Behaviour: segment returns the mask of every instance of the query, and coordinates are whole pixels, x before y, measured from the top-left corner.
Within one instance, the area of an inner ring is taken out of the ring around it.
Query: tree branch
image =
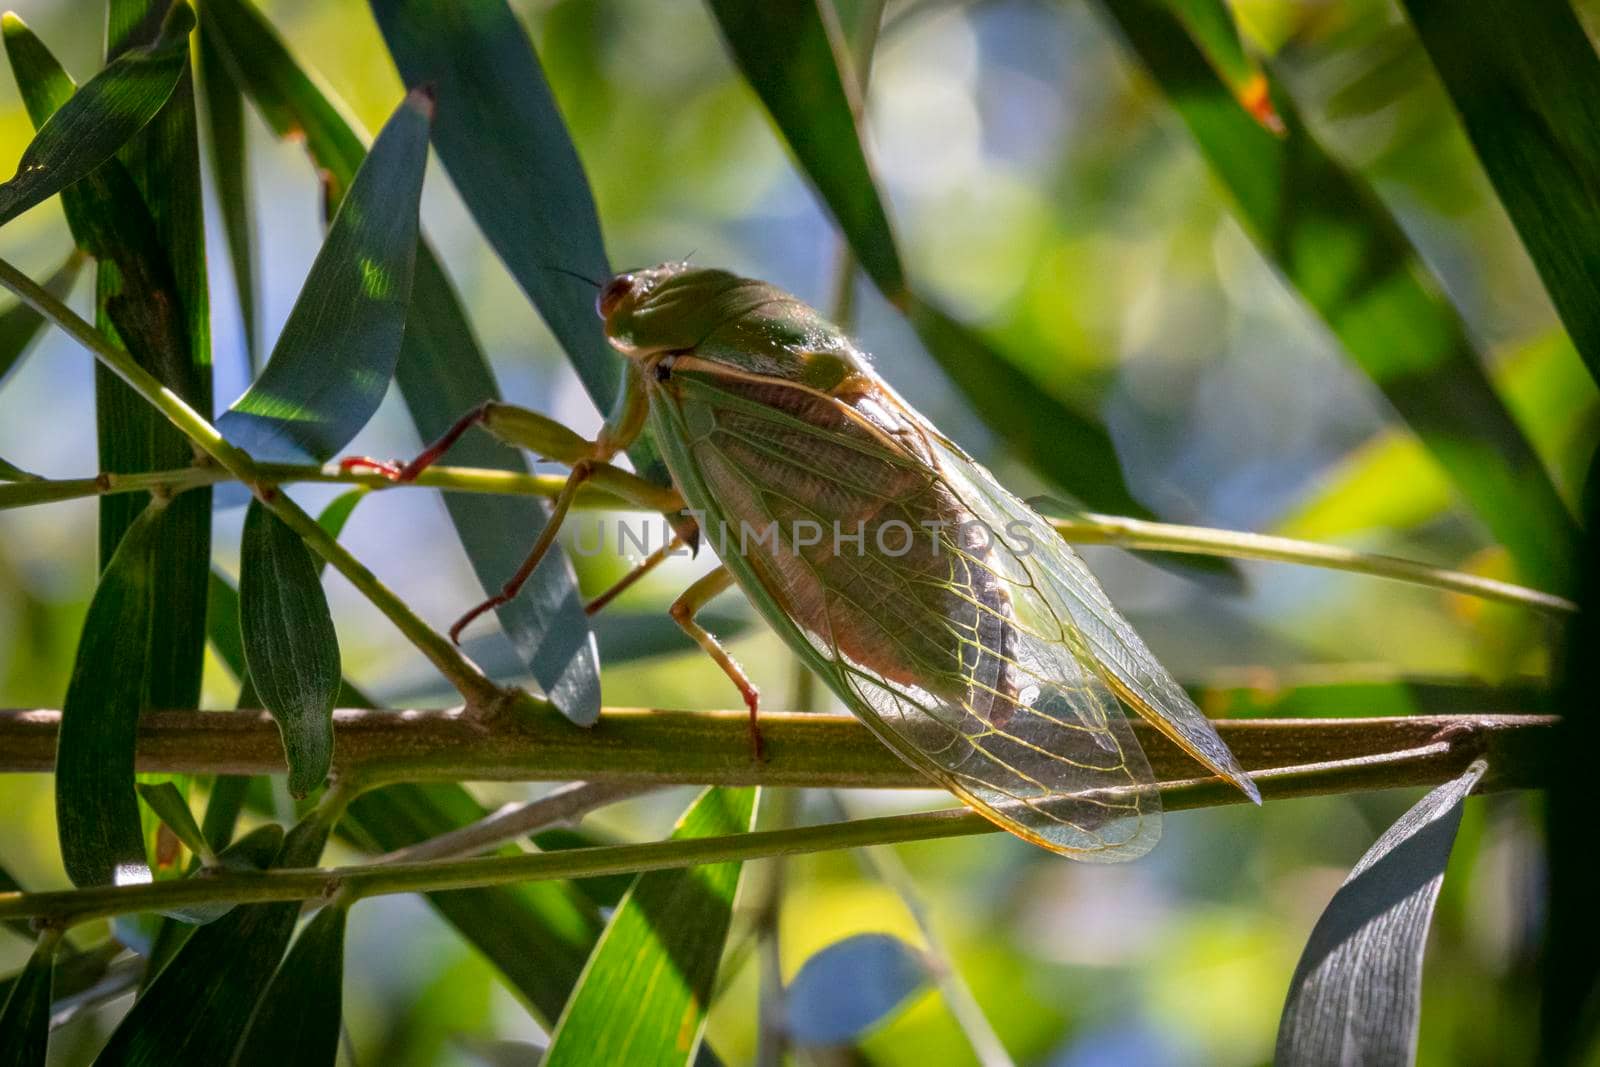
[[[100,917],[218,901],[255,902],[313,900],[480,887],[528,881],[580,878],[992,832],[998,828],[977,814],[958,808],[914,814],[707,838],[686,839],[474,859],[320,869],[288,869],[255,874],[209,873],[182,880],[56,892],[0,894],[0,919],[32,917],[45,926],[67,926]],[[1254,772],[1254,778],[1266,800],[1444,781],[1460,773],[1472,760],[1487,751],[1491,766],[1478,791],[1538,784],[1548,763],[1552,719],[1489,722],[1469,717],[1453,717],[1429,743],[1401,751]],[[1161,784],[1163,806],[1177,810],[1245,802],[1241,792],[1222,780],[1189,778]],[[1255,735],[1280,733],[1290,724],[1279,723]],[[1383,724],[1392,734],[1400,720],[1367,720]]]
[[[585,730],[546,710],[496,718],[491,725],[444,710],[341,710],[336,713],[335,775],[371,781],[627,781],[638,784],[695,784],[905,788],[929,785],[849,716],[767,712],[761,718],[769,758],[759,763],[750,758],[746,712],[694,712],[612,708],[605,710],[597,727]],[[1447,767],[1407,765],[1406,775],[1371,786],[1440,782],[1480,755],[1491,761],[1490,777],[1511,788],[1540,786],[1549,763],[1553,716],[1443,715],[1390,718],[1218,720],[1216,728],[1247,770],[1257,770],[1368,758],[1447,741],[1452,758]],[[263,712],[169,712],[146,714],[140,722],[138,766],[141,771],[176,773],[281,774],[285,769],[277,727]],[[41,773],[53,769],[59,712],[52,710],[0,710],[0,772]],[[1158,781],[1186,780],[1202,773],[1199,766],[1152,728],[1138,721],[1132,724]]]

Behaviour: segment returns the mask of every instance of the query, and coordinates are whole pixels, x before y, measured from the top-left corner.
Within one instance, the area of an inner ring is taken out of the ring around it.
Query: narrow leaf
[[[1600,691],[1600,554],[1600,453],[1598,449],[1592,456],[1584,493],[1588,535],[1576,596],[1581,610],[1569,623],[1559,662],[1559,706],[1562,711],[1545,809],[1545,917],[1543,950],[1541,954],[1540,1045],[1538,1063],[1579,1063],[1591,1058],[1600,1029],[1600,917],[1594,906],[1594,874],[1590,861],[1593,837],[1592,757],[1600,740],[1600,718],[1595,715],[1595,694]]]
[[[785,991],[785,1019],[790,1036],[799,1043],[813,1045],[841,1045],[856,1042],[930,984],[931,974],[926,956],[905,942],[889,934],[861,934],[833,943],[807,959]]]
[[[347,909],[337,903],[323,908],[301,931],[257,1006],[248,1029],[232,1061],[235,1067],[277,1067],[284,1064],[333,1067],[338,1057],[342,996],[344,943]]]
[[[709,0],[709,5],[737,64],[772,116],[796,158],[839,225],[863,269],[891,302],[904,305],[906,282],[887,216],[864,151],[857,121],[856,79],[840,77],[840,60],[844,53],[837,27],[831,24],[832,4],[813,2],[753,4],[730,0]]]
[[[101,575],[85,620],[62,712],[56,763],[56,810],[62,856],[69,876],[79,886],[144,882],[150,880],[134,782],[138,717],[145,706],[146,680],[158,611],[164,607],[154,599],[153,560],[156,546],[165,534],[166,509],[154,503],[140,514]]]
[[[1098,421],[1050,397],[1040,385],[989,345],[984,338],[931,303],[912,294],[907,313],[912,326],[943,369],[988,425],[997,429],[1019,457],[1093,508],[1134,517],[1155,517],[1128,491],[1111,436]]]
[[[30,306],[19,301],[0,313],[0,384],[9,375],[42,332],[45,319]],[[76,281],[82,266],[82,256],[73,252],[44,283],[44,289],[59,299],[65,299]]]
[[[45,1063],[50,1029],[51,988],[55,951],[60,941],[60,932],[49,932],[39,938],[37,946],[23,969],[13,982],[0,1010],[0,1067],[39,1067]]]
[[[448,277],[424,244],[417,266],[418,280],[396,378],[421,438],[429,441],[445,431],[460,415],[484,400],[497,397],[499,392]],[[519,657],[549,700],[570,720],[586,727],[598,721],[601,703],[598,650],[568,554],[551,551],[515,599],[495,612]],[[547,506],[528,497],[446,493],[443,500],[483,590],[498,590],[517,569],[526,552],[547,521]],[[452,463],[501,469],[527,470],[521,454],[497,443],[484,434],[474,432],[459,442],[450,453]]]
[[[16,176],[0,186],[0,225],[88,175],[115,153],[162,108],[187,63],[189,32],[194,24],[193,12],[183,0],[177,0],[167,15],[157,39],[147,46],[131,50],[111,63],[44,124],[22,155]]]
[[[194,927],[214,922],[231,912],[237,906],[232,901],[217,901],[189,905],[163,910],[161,914],[171,921],[163,924],[154,941],[150,955],[150,964],[144,986],[148,986],[187,940]],[[243,873],[259,872],[271,867],[286,838],[282,828],[276,824],[266,824],[256,828],[222,850],[215,858],[215,865],[223,871]],[[199,868],[189,871],[189,877],[196,877]]]
[[[27,481],[43,481],[42,476],[23,470],[0,456],[0,481],[22,482]]]
[[[1600,381],[1600,58],[1568,0],[1526,0],[1520,3],[1447,4],[1436,0],[1405,0],[1404,6],[1463,121],[1467,133],[1500,199],[1523,241],[1573,341],[1595,378]]]
[[[231,441],[260,459],[325,461],[345,446],[375,412],[393,375],[405,327],[418,235],[418,206],[427,152],[427,131],[434,106],[426,90],[413,90],[395,111],[344,198],[263,374],[220,419],[217,426]]]
[[[646,1065],[688,1064],[693,1061],[703,1034],[706,1014],[727,935],[742,864],[726,863],[688,869],[642,873],[609,922],[556,1028],[544,1060],[545,1067],[562,1064],[619,1063]],[[712,788],[701,795],[680,820],[672,836],[680,839],[749,832],[755,812],[756,789]]]
[[[1329,156],[1300,120],[1293,103],[1268,75],[1269,95],[1285,129],[1275,134],[1241,105],[1174,14],[1169,0],[1100,0],[1183,120],[1212,169],[1231,194],[1241,221],[1290,284],[1321,317],[1450,476],[1479,517],[1511,552],[1524,578],[1543,588],[1565,588],[1573,558],[1575,527],[1546,470],[1493,387],[1463,325],[1392,215],[1362,181]]]
[[[135,786],[138,794],[161,820],[196,857],[212,857],[212,851],[183,796],[171,781],[156,783],[140,783]]]
[[[201,31],[213,35],[218,52],[279,136],[301,138],[335,199],[342,197],[366,153],[360,139],[341,113],[298,66],[270,25],[241,0],[210,0]],[[422,439],[432,440],[478,403],[500,397],[496,383],[452,285],[425,241],[419,243],[410,314],[396,372],[397,383]],[[497,609],[498,618],[536,682],[566,716],[581,724],[593,724],[599,710],[598,663],[575,577],[563,551],[552,551],[515,600]],[[485,592],[498,591],[544,526],[548,505],[525,498],[446,494],[446,508]],[[522,455],[473,432],[450,452],[455,462],[522,472],[528,469]],[[634,452],[636,469],[648,469],[649,455]],[[593,319],[590,293],[584,295],[585,313]]]
[[[217,193],[218,205],[227,241],[245,345],[252,373],[259,369],[259,338],[257,318],[257,285],[250,196],[248,159],[242,93],[231,71],[217,50],[215,34],[208,25],[212,15],[204,4],[199,13],[199,70],[211,156],[211,168]]]
[[[1275,1062],[1289,1066],[1358,1063],[1405,1064],[1414,1062],[1420,1012],[1423,955],[1427,932],[1466,799],[1487,769],[1480,760],[1458,778],[1430,792],[1379,838],[1350,874],[1318,920],[1294,974],[1279,1029]]]
[[[594,289],[552,267],[603,279],[611,274],[588,181],[532,46],[505,0],[372,0],[374,14],[405,84],[434,84],[440,105],[432,137],[440,158],[484,234],[567,351],[591,397],[605,411],[621,384],[620,359],[607,343],[593,309]]]
[[[319,578],[317,567],[303,541],[255,499],[247,510],[242,541],[239,598],[243,646],[252,683],[279,727],[289,766],[289,788],[294,797],[303,797],[323,782],[331,766],[334,740],[332,713],[339,691],[341,667],[336,632]]]
[[[196,253],[190,249],[181,283],[163,236],[175,227],[171,217],[156,218],[122,160],[112,158],[62,194],[63,207],[78,246],[99,260],[96,293],[96,324],[126,348],[135,360],[202,412],[210,412],[211,396],[202,257],[196,279]],[[147,682],[150,707],[193,707],[198,699],[202,665],[206,567],[210,554],[210,489],[188,491],[168,504],[167,535],[155,551],[155,600],[169,605],[165,639],[154,647]],[[102,471],[130,473],[173,468],[191,463],[194,451],[185,437],[104,367],[95,367],[97,437]],[[32,122],[41,128],[67,103],[83,95],[43,44],[15,15],[3,19],[5,47]],[[119,494],[100,499],[100,559],[103,566],[148,500],[139,494]],[[156,202],[170,210],[176,192],[164,190]],[[163,189],[184,187],[176,166]],[[155,122],[133,140],[142,142]]]
[[[238,906],[221,919],[197,929],[119,1023],[96,1062],[127,1067],[166,1067],[171,1064],[227,1062],[248,1024],[256,1004],[274,974],[293,933],[301,909],[298,902]],[[288,834],[275,866],[286,867],[316,866],[327,832],[319,823],[304,821]]]
[[[955,320],[928,298],[908,289],[891,229],[864,150],[856,118],[855,77],[841,78],[842,49],[830,5],[815,3],[755,4],[708,0],[730,51],[835,219],[857,260],[887,299],[904,310],[925,347],[982,418],[1020,457],[1094,509],[1140,517],[1154,517],[1128,489],[1111,437],[1097,418],[1056,398],[968,326]],[[1236,575],[1232,564],[1187,560],[1182,567]]]

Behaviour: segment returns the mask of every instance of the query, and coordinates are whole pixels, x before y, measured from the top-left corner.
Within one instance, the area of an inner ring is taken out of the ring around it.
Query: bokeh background
[[[1139,498],[1168,517],[1206,525],[1294,533],[1503,577],[1508,563],[1373,388],[1252,245],[1183,128],[1095,10],[1079,3],[894,0],[889,6],[870,82],[868,134],[911,273],[964,319],[982,326],[1047,389],[1103,413]],[[1156,853],[1128,867],[1078,866],[1000,836],[922,844],[899,850],[951,959],[1017,1061],[1073,1067],[1119,1063],[1267,1063],[1290,974],[1315,918],[1357,858],[1416,795],[1404,792],[1175,814]],[[831,226],[729,59],[703,6],[686,0],[517,0],[591,179],[614,265],[643,265],[684,256],[773,281],[827,309],[839,254]],[[1462,311],[1512,405],[1569,498],[1600,430],[1598,400],[1409,27],[1386,1],[1239,0],[1234,6],[1252,46],[1269,56],[1319,135],[1381,194]],[[1222,590],[1107,549],[1086,553],[1116,601],[1213,714],[1364,715],[1426,710],[1529,710],[1540,697],[1549,633],[1527,613],[1349,575],[1248,564],[1243,592]],[[1515,1062],[1533,1023],[1529,969],[1541,866],[1531,798],[1509,795],[1470,802],[1429,945],[1421,1063]],[[383,898],[354,911],[346,960],[348,1063],[481,1063],[487,1041],[534,1041],[540,1030],[487,966],[416,898]],[[59,707],[96,568],[93,501],[0,512],[0,707]],[[592,433],[600,420],[550,335],[476,229],[441,167],[430,166],[422,219],[463,294],[506,396]],[[606,704],[706,708],[738,703],[717,669],[661,625],[669,599],[710,562],[668,565],[623,600],[600,632]],[[0,385],[0,456],[46,476],[83,477],[96,468],[89,355],[53,333]],[[431,622],[446,624],[480,594],[436,496],[396,491],[363,502],[343,540]],[[263,345],[281,328],[322,237],[320,190],[302,151],[249,116]],[[885,930],[922,943],[904,898],[844,852],[788,864],[780,946],[785,973],[845,934]],[[349,0],[263,3],[292,48],[370,132],[393,108],[403,89],[365,4]],[[1045,488],[968,409],[899,317],[864,283],[856,288],[856,330],[893,386],[1024,496]],[[414,651],[356,593],[328,578],[348,675],[390,706],[444,705],[449,698]],[[56,854],[50,779],[0,776],[0,856],[32,888],[67,885]],[[861,1046],[865,1063],[960,1063],[974,1057],[944,1001],[927,992]],[[784,648],[729,594],[712,614],[774,707],[807,698]],[[104,28],[97,2],[17,2],[17,9],[81,80],[98,68]],[[242,392],[250,374],[219,222],[208,218],[218,406]],[[754,1046],[759,966],[748,953],[727,969],[708,1035],[729,1062],[746,1062]],[[0,254],[42,277],[71,243],[54,200],[5,229]],[[660,793],[593,817],[603,834],[632,839],[662,834],[691,794]],[[354,450],[403,457],[419,446],[399,404],[385,404]],[[15,161],[32,132],[10,79],[0,78],[0,161]],[[84,1014],[51,1049],[65,1063],[93,1047],[126,1000]],[[219,563],[233,571],[243,511],[220,498],[216,522]],[[852,813],[905,810],[942,802],[922,793],[842,797]],[[585,591],[603,589],[630,561],[610,553],[576,561]],[[207,667],[205,706],[231,707],[236,683],[214,662]],[[491,805],[536,794],[539,786],[474,788]],[[475,649],[504,673],[516,668],[492,636]],[[22,963],[26,943],[0,939],[0,968]],[[742,898],[747,909],[765,875],[751,864]],[[810,797],[807,811],[826,818],[832,799]],[[590,514],[568,536],[594,537]]]

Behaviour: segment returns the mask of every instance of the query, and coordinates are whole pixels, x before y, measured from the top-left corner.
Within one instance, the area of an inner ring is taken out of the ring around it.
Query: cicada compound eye
[[[596,309],[601,319],[608,319],[624,299],[632,292],[635,282],[632,274],[622,274],[614,277],[601,288],[596,299]]]

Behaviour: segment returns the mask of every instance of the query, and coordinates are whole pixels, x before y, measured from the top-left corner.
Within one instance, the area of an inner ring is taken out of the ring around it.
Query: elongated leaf
[[[219,920],[198,928],[118,1024],[96,1063],[166,1067],[171,1064],[228,1062],[260,997],[269,984],[292,935],[301,908],[298,902],[241,905]],[[275,864],[285,868],[315,866],[327,834],[318,824],[302,822],[290,833]]]
[[[226,235],[245,345],[252,373],[259,370],[259,338],[256,307],[257,286],[252,222],[249,207],[250,188],[242,93],[231,72],[218,53],[214,33],[205,25],[212,15],[204,5],[199,12],[199,71],[219,210]]]
[[[1366,185],[1330,157],[1299,119],[1292,102],[1268,76],[1271,99],[1286,131],[1280,135],[1268,130],[1236,100],[1165,0],[1100,0],[1185,122],[1213,171],[1232,195],[1241,222],[1301,297],[1327,322],[1353,360],[1367,373],[1443,467],[1480,518],[1513,555],[1522,574],[1538,586],[1563,589],[1573,560],[1575,527],[1545,469],[1491,384],[1458,316],[1395,221]]]
[[[1600,380],[1600,59],[1568,0],[1525,0],[1519,3],[1445,3],[1434,0],[1405,0],[1404,6],[1463,121],[1467,133],[1501,201],[1515,225],[1569,333],[1596,380]]]
[[[302,138],[315,164],[327,178],[333,198],[341,198],[366,153],[360,138],[340,112],[296,64],[271,26],[241,0],[208,2],[202,29],[279,136]],[[410,314],[396,372],[398,386],[422,438],[436,438],[460,416],[484,400],[499,399],[499,390],[448,278],[424,240],[419,245]],[[538,684],[567,717],[585,725],[593,722],[599,710],[598,664],[573,573],[564,552],[553,551],[514,601],[497,609],[497,617]],[[444,502],[484,591],[497,592],[544,526],[549,508],[526,498],[447,494]],[[528,469],[520,453],[491,443],[481,434],[468,434],[450,453],[460,463],[517,471]],[[648,455],[633,453],[638,469],[647,469]]]
[[[164,235],[176,228],[173,219],[157,220],[124,164],[113,157],[61,195],[68,222],[81,249],[98,258],[96,324],[126,347],[135,360],[204,414],[210,411],[211,396],[202,257],[197,280],[194,249],[186,255],[187,272],[175,276]],[[202,663],[206,569],[210,551],[210,489],[184,493],[169,505],[168,534],[157,548],[153,568],[157,600],[170,606],[165,639],[154,646],[147,680],[150,707],[193,707],[198,699]],[[187,439],[115,376],[97,364],[95,380],[97,424],[101,470],[126,473],[175,468],[192,462],[193,450]],[[2,21],[6,49],[32,122],[41,128],[65,105],[82,97],[56,59],[20,20],[11,15]],[[100,563],[106,563],[148,499],[138,494],[120,494],[100,500]],[[164,190],[155,202],[170,208],[178,193]],[[168,186],[175,190],[186,186],[176,166]]]
[[[139,783],[136,787],[138,794],[163,822],[191,852],[198,856],[208,854],[211,850],[185,799],[172,782]]]
[[[1097,421],[1049,397],[1028,375],[992,349],[979,334],[913,293],[909,296],[908,319],[927,348],[989,426],[994,427],[1021,458],[1092,507],[1103,507],[1113,513],[1139,517],[1153,517],[1151,512],[1136,500],[1126,486],[1115,448],[1105,428]]]
[[[232,901],[216,901],[165,909],[161,914],[169,920],[162,924],[154,938],[149,954],[149,966],[142,988],[148,986],[187,940],[194,927],[214,922],[231,912],[236,906]],[[272,866],[285,841],[285,834],[278,824],[266,824],[257,827],[220,851],[216,857],[216,866],[225,871],[243,873],[259,872]],[[187,872],[189,877],[196,877],[198,867]]]
[[[540,688],[565,716],[581,726],[597,722],[601,705],[598,649],[568,555],[555,551],[550,552],[516,598],[496,610],[503,629]],[[446,274],[425,248],[417,267],[418,281],[397,376],[402,393],[423,440],[435,438],[474,405],[499,393]],[[517,569],[531,544],[547,523],[548,507],[532,498],[445,493],[444,502],[483,589],[498,590]],[[522,456],[482,434],[471,434],[450,451],[453,463],[525,471]]]
[[[344,940],[347,909],[337,904],[325,907],[303,928],[261,999],[232,1063],[238,1067],[279,1067],[284,1064],[333,1066],[338,1057],[342,996]]]
[[[1121,514],[1150,517],[1151,513],[1129,492],[1110,435],[1096,418],[1052,396],[968,326],[953,319],[932,301],[908,289],[881,197],[875,185],[852,108],[853,76],[848,90],[840,77],[838,33],[830,21],[831,5],[810,3],[756,4],[708,0],[730,51],[838,224],[854,255],[887,299],[903,309],[926,348],[982,418],[1019,455],[1091,507]],[[1199,563],[1201,570],[1235,573],[1232,564]]]
[[[601,929],[597,915],[567,883],[543,882],[426,894],[437,912],[499,968],[511,987],[546,1024],[552,1024],[562,1010]],[[463,826],[489,814],[463,787],[443,783],[388,786],[362,795],[351,804],[339,829],[363,847],[378,853],[397,849]]]
[[[54,956],[59,940],[59,934],[49,934],[41,937],[35,950],[11,987],[0,1009],[0,1067],[40,1067],[45,1063],[50,1027],[51,988]]]
[[[31,941],[35,935],[30,920],[19,918],[5,920],[3,925],[18,936]],[[0,866],[0,893],[11,893],[24,891],[22,886],[5,867]]]
[[[932,981],[929,963],[922,953],[898,938],[887,934],[861,934],[833,943],[806,960],[785,991],[785,1020],[790,1036],[798,1043],[823,1046],[853,1043],[886,1019]]]
[[[427,133],[434,106],[426,90],[413,90],[397,108],[352,183],[262,375],[219,420],[218,427],[234,443],[259,458],[325,461],[346,445],[376,411],[390,380],[399,354],[411,292],[418,233],[417,211],[427,153]]]
[[[45,319],[30,306],[19,301],[0,313],[0,385],[19,363],[42,331]],[[44,283],[44,288],[59,299],[65,299],[81,271],[82,257],[74,252],[63,263]]]
[[[140,514],[102,574],[87,614],[63,706],[56,761],[56,799],[58,831],[66,870],[76,885],[126,884],[151,880],[134,789],[137,722],[145,706],[147,672],[156,635],[156,617],[164,608],[154,597],[153,563],[157,544],[165,534],[166,509],[153,504]]]
[[[515,992],[547,1023],[558,1015],[601,928],[597,916],[572,887],[562,882],[537,883],[427,894],[429,903],[500,970]],[[338,832],[371,852],[385,852],[414,844],[484,817],[488,812],[460,785],[396,785],[364,793],[351,803]],[[213,584],[212,616],[213,646],[236,676],[247,677],[242,649],[238,648],[238,599],[226,580],[217,575]],[[372,701],[346,682],[339,697],[342,706],[373,707]],[[237,804],[248,778],[218,778],[217,790],[227,788]],[[213,843],[212,808],[208,806],[204,829]],[[231,639],[216,634],[219,627],[230,628]],[[224,809],[229,820],[238,808]],[[215,792],[210,804],[219,803]]]
[[[1540,1004],[1540,1063],[1579,1063],[1592,1054],[1600,1027],[1600,917],[1594,908],[1594,870],[1587,860],[1591,849],[1593,804],[1592,772],[1586,761],[1600,741],[1600,718],[1594,714],[1596,692],[1600,690],[1600,547],[1600,450],[1593,455],[1585,488],[1587,544],[1577,595],[1581,612],[1569,623],[1561,657],[1560,707],[1563,712],[1545,809],[1546,904]]]
[[[1285,515],[1272,532],[1308,540],[1326,540],[1355,531],[1408,528],[1429,521],[1455,504],[1451,483],[1414,436],[1399,428],[1377,435],[1342,459],[1321,478],[1315,492]],[[1570,471],[1562,488],[1581,482],[1582,472],[1570,473],[1585,424],[1600,414],[1600,395],[1564,333],[1558,329],[1510,352],[1498,363],[1497,383],[1539,453],[1554,469]]]
[[[1420,1012],[1423,953],[1427,932],[1466,799],[1486,770],[1480,760],[1460,777],[1432,791],[1381,836],[1353,870],[1316,923],[1292,980],[1279,1031],[1275,1062],[1284,1065],[1405,1064],[1414,1061]]]
[[[864,151],[855,117],[859,110],[853,76],[847,84],[840,74],[841,47],[837,28],[825,20],[833,13],[831,3],[748,4],[734,0],[707,0],[732,55],[773,118],[800,165],[835,218],[865,272],[891,302],[904,306],[906,282],[887,216]]]
[[[608,923],[556,1028],[544,1060],[545,1067],[562,1064],[618,1063],[667,1065],[692,1063],[699,1046],[718,966],[726,939],[742,864],[730,863],[641,874]],[[749,832],[755,812],[756,789],[713,788],[703,793],[681,818],[672,836],[676,839]]]
[[[621,384],[620,357],[609,347],[593,309],[594,289],[552,267],[603,279],[611,275],[590,188],[532,46],[505,0],[374,0],[371,7],[405,84],[434,84],[441,104],[432,136],[439,156],[483,232],[572,359],[592,399],[606,411]]]
[[[334,743],[332,713],[339,690],[341,668],[337,638],[316,565],[302,540],[255,499],[247,511],[242,542],[239,599],[244,651],[252,683],[279,727],[289,766],[289,787],[292,795],[302,798],[324,781],[331,766]]]
[[[20,469],[0,456],[0,481],[22,482],[27,481],[39,481],[43,480],[39,475]]]
[[[15,177],[0,186],[0,225],[91,173],[154,117],[168,98],[187,63],[189,32],[194,24],[193,12],[183,0],[177,0],[167,15],[157,39],[151,45],[131,50],[113,62],[45,124],[24,152]]]

